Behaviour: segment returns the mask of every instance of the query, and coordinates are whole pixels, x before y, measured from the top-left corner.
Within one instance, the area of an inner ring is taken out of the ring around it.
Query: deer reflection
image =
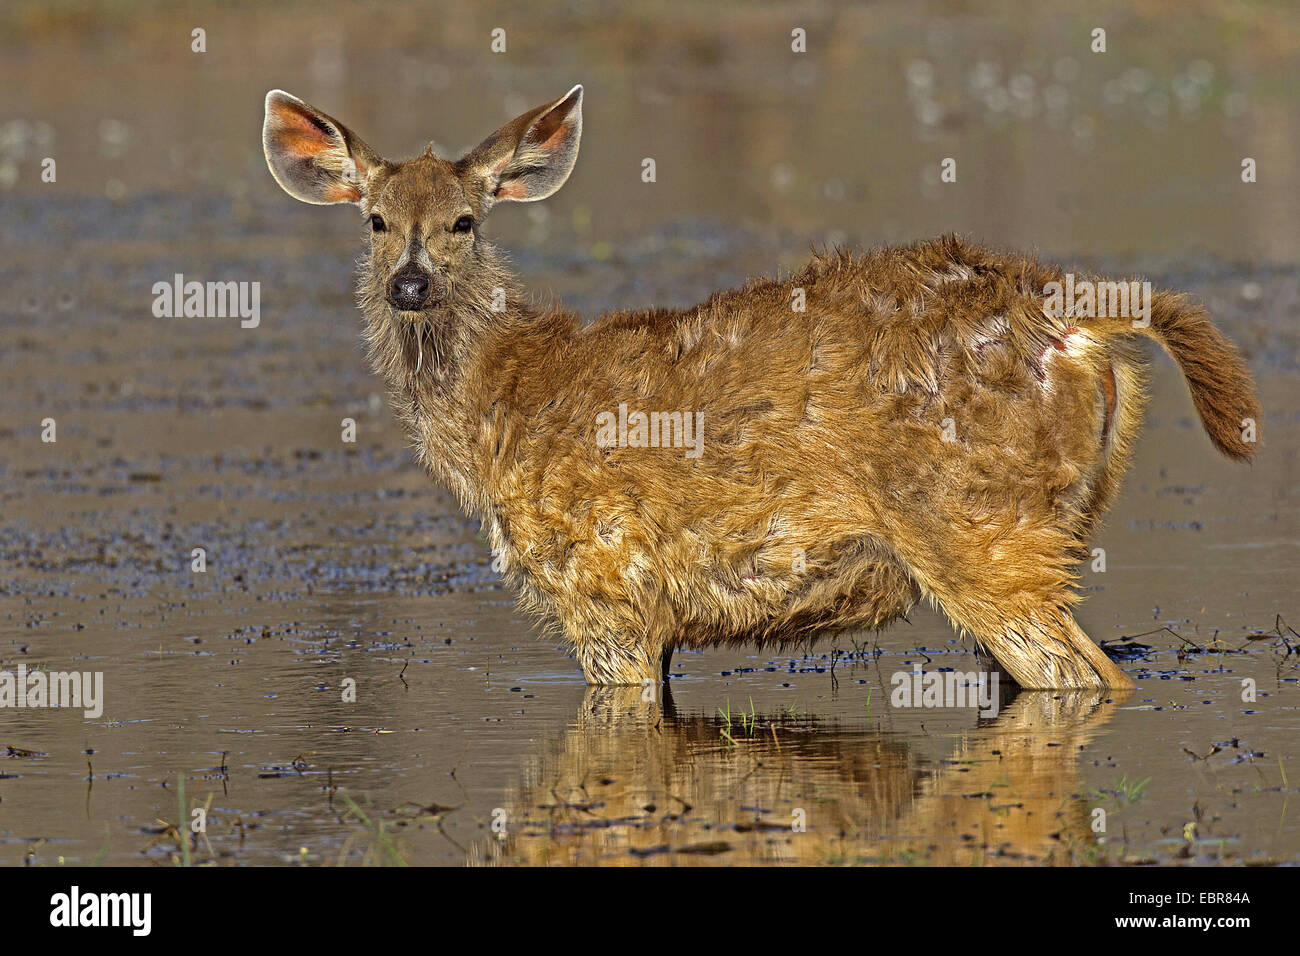
[[[994,717],[949,738],[826,725],[789,715],[725,716],[677,715],[671,699],[646,701],[640,688],[590,687],[576,721],[528,762],[504,803],[504,832],[471,848],[471,862],[575,865],[749,863],[1063,864],[1091,859],[1099,845],[1077,773],[1078,755],[1121,703],[1113,693],[1098,691],[1020,692]],[[944,741],[951,752],[934,754],[936,740]]]

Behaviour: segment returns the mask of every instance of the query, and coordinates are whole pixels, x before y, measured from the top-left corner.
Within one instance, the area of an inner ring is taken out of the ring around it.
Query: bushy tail
[[[1203,425],[1213,444],[1225,455],[1235,460],[1250,461],[1255,454],[1260,412],[1253,378],[1235,346],[1220,333],[1203,307],[1189,303],[1184,296],[1169,292],[1158,292],[1151,296],[1150,323],[1145,326],[1135,326],[1132,319],[1109,317],[1083,320],[1087,327],[1109,335],[1144,335],[1157,341],[1175,361],[1186,378],[1193,401]]]
[[[1190,304],[1178,294],[1159,292],[1152,297],[1150,326],[1139,330],[1155,339],[1176,362],[1187,380],[1194,404],[1212,443],[1225,455],[1235,460],[1247,461],[1254,457],[1260,414],[1254,380],[1235,346],[1220,333],[1203,308]]]

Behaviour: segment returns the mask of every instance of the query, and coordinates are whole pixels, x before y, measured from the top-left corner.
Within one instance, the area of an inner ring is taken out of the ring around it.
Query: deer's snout
[[[387,295],[391,303],[401,310],[411,311],[422,309],[429,303],[433,286],[432,277],[427,271],[413,264],[409,263],[392,276]]]

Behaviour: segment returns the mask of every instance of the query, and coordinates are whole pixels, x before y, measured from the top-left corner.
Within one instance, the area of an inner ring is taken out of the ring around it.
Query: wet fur
[[[1077,562],[1122,479],[1146,405],[1143,337],[1155,338],[1178,361],[1211,441],[1230,458],[1249,459],[1254,450],[1241,429],[1260,414],[1246,365],[1200,309],[1167,292],[1154,295],[1149,328],[1118,318],[1053,317],[1046,309],[1045,286],[1063,280],[1062,270],[1026,257],[993,252],[952,236],[902,247],[821,252],[796,276],[753,281],[694,307],[611,313],[584,327],[573,312],[531,304],[478,225],[496,202],[541,200],[562,186],[576,159],[581,132],[582,87],[522,115],[456,163],[426,152],[409,162],[386,162],[337,121],[282,91],[268,93],[263,145],[273,174],[290,195],[311,203],[357,202],[367,216],[382,211],[390,226],[372,233],[357,287],[371,362],[385,380],[420,464],[478,518],[524,605],[558,627],[593,685],[658,681],[676,647],[797,644],[847,628],[881,629],[925,599],[986,649],[1021,686],[1036,688],[1132,686],[1126,675],[1081,631],[1072,615]],[[599,447],[598,415],[631,410],[703,413],[703,455],[688,458],[682,448]],[[386,294],[396,270],[413,253],[438,294],[417,311],[399,311]],[[473,233],[453,227],[466,209],[473,214]],[[796,289],[807,297],[803,312],[793,308]]]
[[[897,248],[818,254],[800,274],[718,294],[697,308],[608,314],[584,329],[574,314],[515,305],[496,315],[475,300],[496,285],[515,286],[497,260],[425,334],[440,342],[441,363],[417,374],[405,337],[414,333],[369,301],[367,312],[372,361],[393,385],[397,413],[414,438],[417,458],[477,515],[529,608],[558,623],[592,683],[636,683],[657,678],[671,648],[742,644],[791,644],[847,628],[883,628],[924,597],[990,651],[1021,685],[1037,687],[1123,685],[1127,680],[1073,622],[1075,562],[1123,476],[1145,406],[1143,354],[1130,320],[1053,319],[1043,311],[1043,289],[1061,270],[949,238]],[[1151,335],[1174,351],[1214,443],[1236,458],[1250,457],[1239,422],[1258,413],[1248,372],[1203,314],[1163,292],[1155,298]],[[598,448],[596,416],[622,402],[639,409],[703,410],[705,453],[692,461],[680,449]],[[1115,403],[1108,429],[1103,377],[1113,374]],[[791,311],[793,289],[806,290],[806,312]],[[942,440],[944,419],[952,419],[956,441]]]

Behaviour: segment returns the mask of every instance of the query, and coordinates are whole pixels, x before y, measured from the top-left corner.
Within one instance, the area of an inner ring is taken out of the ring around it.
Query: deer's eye
[[[471,216],[467,215],[461,217],[453,224],[452,231],[456,233],[468,232],[472,229],[474,221]]]
[[[381,215],[373,214],[370,219],[373,232],[382,232],[386,231],[386,224]]]

